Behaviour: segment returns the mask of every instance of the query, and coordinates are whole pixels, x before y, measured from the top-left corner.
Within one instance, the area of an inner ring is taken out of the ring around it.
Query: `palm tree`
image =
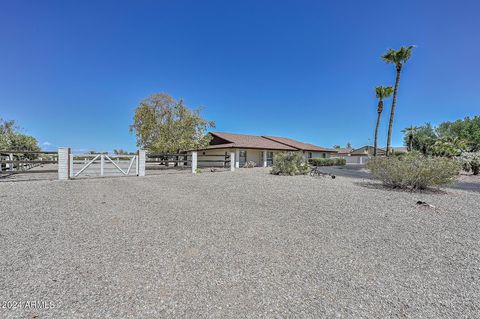
[[[414,136],[416,132],[418,129],[418,127],[411,125],[413,126],[408,127],[401,131],[403,133],[407,136],[408,144],[408,151],[412,151],[413,146],[413,142]]]
[[[376,97],[379,99],[377,109],[377,113],[378,113],[376,125],[375,129],[374,144],[374,158],[377,154],[378,140],[378,132],[382,111],[383,113],[383,100],[388,97],[393,93],[393,88],[389,86],[390,87],[377,86],[375,89],[376,93]]]
[[[387,157],[391,152],[391,138],[395,111],[396,101],[401,72],[402,70],[403,64],[407,62],[411,56],[414,46],[409,46],[407,47],[402,47],[398,50],[388,49],[387,53],[382,56],[382,59],[388,64],[395,64],[396,68],[396,78],[391,109],[389,124],[387,142]]]

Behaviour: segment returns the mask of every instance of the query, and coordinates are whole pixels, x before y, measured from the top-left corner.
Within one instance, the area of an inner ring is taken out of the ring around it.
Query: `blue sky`
[[[183,98],[189,107],[203,106],[205,118],[217,121],[217,131],[285,136],[325,146],[350,142],[356,147],[372,141],[376,113],[375,86],[394,84],[394,66],[384,64],[379,57],[387,48],[413,44],[418,46],[402,73],[393,138],[393,145],[402,145],[401,129],[411,124],[434,123],[480,114],[480,44],[478,40],[480,3],[473,1],[272,1],[12,1],[1,0],[0,5],[0,118],[17,120],[26,133],[34,135],[44,147],[69,146],[79,149],[111,150],[115,148],[135,150],[135,136],[129,133],[134,109],[140,100],[155,92],[166,92],[177,98]],[[380,129],[380,144],[385,144],[390,103],[389,99]]]

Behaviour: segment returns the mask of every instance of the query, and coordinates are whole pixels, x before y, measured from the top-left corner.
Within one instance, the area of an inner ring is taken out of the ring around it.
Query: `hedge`
[[[308,163],[314,166],[341,166],[346,165],[346,160],[342,158],[311,158]]]

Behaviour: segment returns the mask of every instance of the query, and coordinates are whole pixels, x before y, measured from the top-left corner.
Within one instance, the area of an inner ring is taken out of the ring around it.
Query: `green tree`
[[[413,145],[413,139],[415,134],[418,129],[418,127],[411,125],[412,126],[408,127],[401,131],[403,133],[404,133],[407,140],[407,143],[408,151],[412,151]]]
[[[404,135],[404,144],[407,145],[411,142],[412,146],[412,150],[418,151],[425,155],[431,154],[431,149],[437,139],[437,136],[434,127],[429,123],[427,123],[417,128],[411,140],[409,135]]]
[[[155,94],[140,102],[135,110],[133,123],[130,127],[130,132],[135,132],[137,140],[137,146],[154,153],[170,153],[202,148],[206,147],[212,138],[207,134],[207,129],[215,127],[215,123],[201,118],[201,108],[191,110],[185,106],[182,100],[177,101],[167,94],[163,93]]]
[[[393,88],[391,87],[378,86],[375,88],[376,96],[377,100],[378,98],[377,113],[377,118],[374,136],[374,156],[378,155],[377,154],[378,142],[378,131],[383,110],[384,106],[384,102],[383,100],[388,97],[393,93]]]
[[[28,151],[40,151],[37,140],[32,136],[27,135],[20,133],[18,128],[13,120],[7,121],[0,119],[0,149],[3,150]]]
[[[114,149],[113,151],[115,155],[132,155],[133,153],[126,151],[122,149]]]
[[[448,157],[454,157],[459,156],[466,147],[466,143],[460,139],[455,137],[451,137],[447,136],[448,137],[442,137],[438,138],[434,143],[431,148],[431,154],[435,156]]]
[[[475,152],[480,151],[480,116],[475,116],[471,118],[468,117],[451,122],[447,121],[442,123],[437,127],[436,131],[439,137],[443,138],[445,137],[454,138],[458,138],[466,143],[465,149],[470,152]]]
[[[388,49],[387,53],[382,56],[382,59],[388,64],[394,64],[396,68],[396,77],[393,95],[390,117],[389,124],[387,140],[387,157],[391,152],[391,137],[393,128],[393,124],[395,112],[396,103],[398,90],[400,79],[400,75],[404,64],[410,59],[414,46],[408,46],[406,47],[402,47],[398,50]]]
[[[15,121],[11,120],[12,121],[6,121],[0,118],[0,149],[5,150],[10,149],[10,141],[13,135],[15,134],[16,130]]]

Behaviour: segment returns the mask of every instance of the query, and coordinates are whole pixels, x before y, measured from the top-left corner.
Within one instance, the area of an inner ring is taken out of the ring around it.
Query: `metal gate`
[[[101,154],[70,154],[69,163],[69,170],[70,178],[89,177],[118,176],[139,176],[139,171],[140,167],[139,162],[139,154],[131,155],[123,155]]]

